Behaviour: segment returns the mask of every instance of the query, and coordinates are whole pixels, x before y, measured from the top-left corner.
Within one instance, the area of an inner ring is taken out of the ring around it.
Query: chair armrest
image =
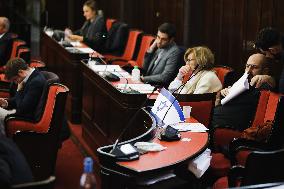
[[[5,126],[7,136],[11,137],[12,136],[17,132],[21,131],[37,131],[35,126],[37,122],[34,120],[18,116],[14,115],[16,114],[10,114],[12,115],[8,115],[5,119]]]
[[[245,168],[243,166],[238,165],[231,167],[231,169],[229,170],[228,177],[228,181],[229,187],[234,187],[238,186],[239,181],[243,178],[244,174],[244,172]]]
[[[20,184],[16,184],[11,186],[11,188],[15,188],[30,189],[43,188],[41,189],[48,188],[53,188],[50,186],[53,186],[55,181],[55,176],[51,176],[47,178],[47,179],[39,181],[31,182]]]

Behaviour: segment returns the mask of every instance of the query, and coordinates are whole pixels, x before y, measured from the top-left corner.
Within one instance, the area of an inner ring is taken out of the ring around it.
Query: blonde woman
[[[215,72],[213,69],[214,65],[214,56],[210,49],[206,47],[202,46],[190,48],[185,52],[184,58],[186,65],[181,67],[177,76],[174,81],[173,80],[169,86],[169,90],[173,92],[184,94],[196,94],[209,93],[216,92],[222,89],[222,85]],[[186,80],[185,78],[189,75],[189,76]]]

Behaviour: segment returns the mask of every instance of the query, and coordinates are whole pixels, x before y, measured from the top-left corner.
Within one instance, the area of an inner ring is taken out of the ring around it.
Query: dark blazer
[[[151,53],[146,53],[144,59],[143,68],[144,78],[144,82],[152,84],[156,84],[166,86],[168,86],[171,81],[173,80],[177,73],[181,65],[180,58],[182,52],[174,42],[164,49],[157,49],[155,52]],[[163,51],[157,63],[155,65],[154,63],[158,57],[158,56],[161,51]]]
[[[8,33],[5,33],[2,37],[1,39],[0,37],[0,66],[4,66],[6,64],[10,57],[11,53],[13,38],[12,39],[12,34]]]
[[[36,69],[37,70],[34,70],[25,84],[23,89],[19,91],[16,92],[15,96],[9,99],[8,100],[8,109],[16,109],[16,114],[27,118],[34,119],[35,111],[41,97],[44,87],[46,83],[46,80],[42,73]]]
[[[2,136],[0,136],[0,188],[8,188],[13,184],[17,184],[34,181],[33,180],[33,178],[32,173],[28,164],[25,158],[14,142],[10,139],[6,137]]]
[[[85,22],[80,30],[74,32],[74,34],[80,35],[83,36],[83,42],[95,50],[99,51],[99,53],[104,46],[104,44],[107,38],[107,33],[106,24],[105,20],[103,16],[98,15],[93,21],[94,22],[86,21]]]

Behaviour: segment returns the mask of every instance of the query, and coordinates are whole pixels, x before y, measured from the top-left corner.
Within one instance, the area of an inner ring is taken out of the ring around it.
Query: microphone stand
[[[111,149],[110,153],[113,154],[118,145],[119,140],[123,135],[130,127],[137,116],[139,112],[141,109],[142,108],[144,107],[149,99],[154,93],[157,89],[158,87],[156,86],[150,94],[142,104],[139,108],[133,115],[126,126],[122,131],[120,135],[118,137],[113,146],[112,151]]]

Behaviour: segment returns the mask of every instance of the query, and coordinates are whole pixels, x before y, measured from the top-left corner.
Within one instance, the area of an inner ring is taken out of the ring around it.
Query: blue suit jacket
[[[16,92],[15,96],[9,99],[8,100],[8,109],[16,109],[16,114],[24,117],[34,119],[35,117],[35,111],[36,109],[42,94],[44,87],[46,83],[46,80],[42,73],[41,74],[39,70],[34,70],[25,84],[23,89],[19,91]]]

